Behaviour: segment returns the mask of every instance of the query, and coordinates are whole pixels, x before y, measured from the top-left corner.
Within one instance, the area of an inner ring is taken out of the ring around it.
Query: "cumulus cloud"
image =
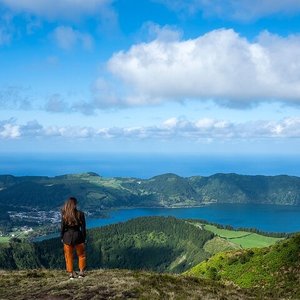
[[[145,127],[109,128],[94,129],[94,135],[109,138],[119,138],[142,139],[148,138],[153,139],[169,139],[180,138],[197,141],[199,140],[216,139],[222,139],[226,140],[235,139],[252,139],[275,138],[300,138],[300,118],[286,118],[280,121],[257,121],[253,122],[237,123],[226,120],[220,120],[207,118],[191,121],[180,118],[171,118],[158,125]]]
[[[1,138],[10,139],[14,139],[19,137],[20,135],[20,130],[19,126],[16,125],[6,124],[1,127],[3,128],[0,128],[0,136]]]
[[[12,0],[0,0],[0,4],[2,4],[9,8],[13,11],[18,12],[23,12],[35,15],[41,17],[45,17],[49,19],[72,19],[79,18],[83,16],[96,15],[101,15],[103,9],[107,10],[107,5],[108,7],[112,0],[61,0],[53,2],[53,0]]]
[[[188,1],[178,0],[152,0],[155,2],[159,2],[176,11],[187,14],[194,14],[201,11],[206,16],[215,16],[225,18],[230,18],[240,20],[251,20],[275,14],[294,14],[300,12],[300,4],[298,0],[244,0],[216,0],[212,1],[202,0],[192,0]]]
[[[109,97],[98,99],[98,105],[109,106],[128,106],[160,103],[166,101],[203,100],[212,99],[221,105],[243,107],[248,107],[260,101],[279,101],[290,103],[300,104],[300,35],[282,37],[266,32],[261,33],[254,41],[249,41],[231,29],[219,29],[207,33],[194,39],[184,40],[170,40],[156,39],[148,43],[142,43],[134,45],[127,51],[121,51],[114,54],[108,62],[108,69],[118,82],[113,90],[121,90],[123,95],[119,96],[110,92]]]
[[[15,124],[15,120],[11,118],[11,119],[0,121],[0,139],[15,139],[19,137],[21,135],[20,130],[20,126]]]
[[[83,33],[68,26],[59,26],[54,30],[53,35],[55,41],[59,47],[65,50],[69,50],[73,48],[73,47],[77,45],[81,45],[84,49],[90,50],[93,46],[93,39],[91,35],[87,33]]]
[[[216,141],[245,140],[272,139],[300,138],[300,118],[288,118],[278,121],[264,121],[266,120],[239,123],[226,120],[221,120],[206,118],[191,121],[183,118],[176,118],[174,117],[166,120],[160,124],[151,126],[119,127],[101,128],[82,126],[44,126],[36,121],[31,121],[24,124],[17,124],[16,120],[12,119],[0,121],[0,138],[5,139],[11,139],[27,137],[33,138],[36,137],[44,137],[42,138],[54,137],[70,139],[117,139],[137,141],[146,139],[155,140],[160,140],[185,139],[189,141]]]

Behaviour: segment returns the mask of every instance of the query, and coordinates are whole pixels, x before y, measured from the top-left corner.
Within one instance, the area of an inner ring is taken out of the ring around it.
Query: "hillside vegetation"
[[[201,230],[185,221],[177,219],[173,217],[143,217],[131,220],[124,223],[115,224],[95,229],[88,230],[88,239],[87,250],[88,264],[89,268],[97,268],[101,267],[108,268],[146,269],[161,272],[175,272],[179,273],[210,257],[210,254],[204,250],[205,243],[213,238],[214,234],[205,230]],[[55,238],[35,243],[22,242],[17,240],[13,241],[8,245],[0,245],[0,268],[12,269],[35,268],[41,267],[50,268],[64,268],[65,264],[61,242],[59,238]]]
[[[0,269],[18,269],[23,271],[0,271],[0,294],[3,299],[32,299],[36,298],[51,299],[198,299],[300,299],[299,281],[300,277],[300,234],[288,239],[272,239],[267,241],[275,244],[266,248],[241,249],[240,245],[231,242],[230,238],[236,239],[240,232],[222,229],[204,224],[168,217],[142,217],[125,222],[88,230],[87,258],[88,276],[81,281],[71,282],[67,280],[66,273],[59,269],[64,269],[65,265],[62,244],[58,238],[35,243],[14,239],[7,244],[0,244]],[[228,237],[218,236],[204,228],[208,228]],[[183,275],[173,275],[161,272],[180,273],[186,271]],[[156,273],[146,272],[146,270],[160,272]],[[245,239],[254,233],[249,232]],[[257,247],[262,241],[258,240]]]
[[[300,233],[293,237],[279,242],[272,246],[260,249],[256,248],[219,253],[212,257],[207,262],[202,262],[185,273],[202,278],[208,278],[224,282],[229,281],[233,282],[239,286],[245,288],[251,288],[268,293],[275,298],[280,297],[296,299],[300,299]]]
[[[141,217],[125,222],[88,230],[87,256],[89,268],[112,268],[143,269],[164,272],[180,273],[190,268],[207,259],[212,255],[221,251],[238,249],[241,247],[225,239],[215,236],[213,232],[204,229],[188,221],[171,217]],[[40,267],[61,269],[64,268],[64,259],[61,241],[58,237],[34,243],[14,239],[8,244],[0,244],[0,268],[9,269],[39,268]],[[258,239],[257,248],[261,244]],[[259,238],[269,238],[258,235]],[[279,240],[274,238],[273,243]],[[229,235],[231,231],[227,230]]]
[[[256,203],[290,205],[300,205],[300,178],[292,176],[249,176],[233,174],[216,174],[208,177],[196,176],[184,178],[173,174],[160,175],[149,179],[127,178],[105,178],[93,173],[49,177],[33,176],[17,177],[8,175],[0,175],[0,206],[2,207],[0,217],[3,221],[7,216],[6,211],[24,207],[37,207],[41,209],[57,209],[69,195],[76,195],[79,199],[83,209],[93,211],[105,208],[128,207],[179,207],[200,205],[206,203]]]

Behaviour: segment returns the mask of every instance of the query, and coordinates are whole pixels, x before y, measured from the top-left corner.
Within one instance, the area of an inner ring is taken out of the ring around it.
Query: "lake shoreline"
[[[246,230],[255,229],[261,232],[270,233],[286,233],[291,234],[300,231],[300,207],[265,205],[257,205],[243,204],[239,205],[225,204],[212,204],[199,207],[185,208],[135,208],[116,208],[105,211],[110,214],[108,218],[87,218],[87,228],[90,229],[128,221],[133,218],[151,216],[172,216],[181,219],[189,219],[206,221],[209,223],[218,224],[224,226],[230,226],[235,230],[242,228]]]

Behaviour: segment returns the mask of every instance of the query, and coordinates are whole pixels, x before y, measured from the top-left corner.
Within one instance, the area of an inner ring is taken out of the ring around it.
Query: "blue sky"
[[[63,0],[54,2],[49,0],[0,0],[0,153],[15,152],[145,152],[221,154],[272,154],[289,155],[298,153],[300,144],[300,2],[293,0],[233,0],[219,1],[193,0],[189,1],[167,0]]]

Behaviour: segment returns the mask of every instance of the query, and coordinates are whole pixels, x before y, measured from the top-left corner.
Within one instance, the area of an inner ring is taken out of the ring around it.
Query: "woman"
[[[65,203],[62,209],[61,214],[62,215],[61,222],[61,240],[64,245],[64,252],[66,264],[66,268],[69,275],[70,279],[74,279],[76,275],[73,269],[73,252],[75,247],[78,258],[79,270],[78,278],[84,277],[84,272],[86,265],[85,243],[86,237],[86,226],[84,212],[77,210],[77,199],[71,196]]]

